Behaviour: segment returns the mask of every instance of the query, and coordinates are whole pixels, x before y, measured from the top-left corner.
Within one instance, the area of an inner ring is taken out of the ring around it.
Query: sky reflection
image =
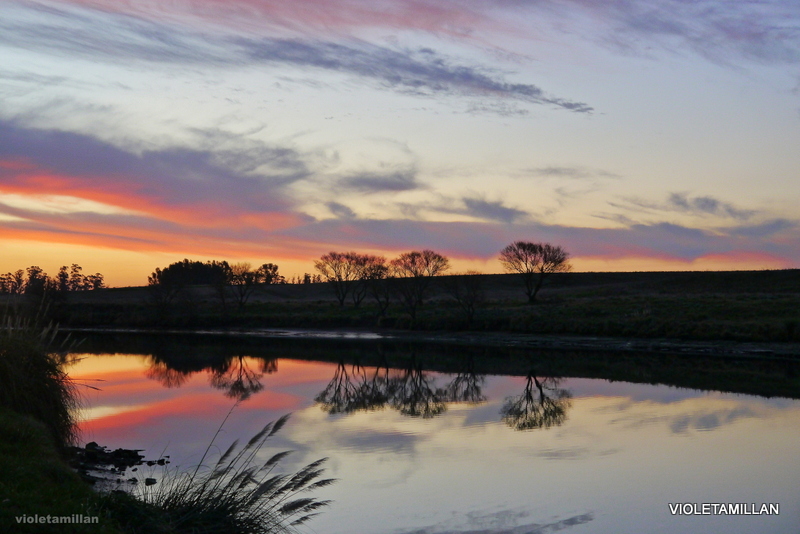
[[[310,531],[324,533],[448,534],[578,532],[795,532],[800,509],[795,486],[800,477],[796,446],[800,438],[800,402],[604,380],[539,377],[480,376],[480,399],[475,402],[449,402],[444,397],[458,376],[413,369],[344,368],[362,384],[362,377],[386,376],[391,400],[349,410],[330,411],[330,405],[315,401],[341,378],[341,364],[234,356],[231,363],[259,373],[260,388],[238,403],[213,381],[221,369],[214,365],[182,374],[180,383],[159,381],[153,371],[160,361],[150,355],[86,355],[69,373],[76,379],[101,379],[99,391],[85,390],[83,437],[110,447],[146,448],[149,458],[168,453],[174,464],[187,468],[195,465],[227,414],[231,412],[215,445],[223,450],[235,439],[252,437],[266,423],[292,411],[290,421],[262,453],[266,456],[283,449],[295,449],[284,465],[288,470],[325,456],[329,457],[326,474],[340,481],[318,492],[320,498],[334,499],[334,504],[309,525]],[[531,393],[539,401],[537,383],[547,385],[552,398],[568,398],[561,417],[523,432],[503,422],[503,410],[510,400]],[[670,516],[669,502],[780,502],[781,516]],[[397,388],[412,396],[420,392],[407,389],[414,379],[431,395],[438,395],[444,408],[435,416],[397,406]]]

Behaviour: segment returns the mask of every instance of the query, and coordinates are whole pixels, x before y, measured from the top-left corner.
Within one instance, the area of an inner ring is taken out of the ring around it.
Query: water
[[[245,397],[230,414],[211,454],[216,456],[236,438],[249,439],[267,422],[291,411],[290,422],[272,441],[264,456],[287,448],[297,451],[281,465],[291,470],[324,456],[329,458],[326,475],[339,479],[335,485],[316,491],[313,496],[336,501],[304,529],[323,534],[549,533],[554,531],[605,533],[679,532],[716,533],[798,533],[800,522],[800,454],[800,402],[789,395],[770,398],[736,392],[774,388],[789,392],[796,379],[793,366],[738,367],[710,361],[679,381],[719,381],[726,392],[583,377],[602,375],[590,363],[598,359],[625,360],[625,356],[514,353],[519,376],[487,372],[502,367],[508,353],[489,361],[465,348],[415,348],[367,344],[331,345],[317,339],[314,345],[260,339],[241,346],[232,340],[174,339],[126,340],[92,343],[69,374],[101,390],[84,389],[83,437],[107,446],[145,449],[150,459],[168,453],[174,466],[194,467],[237,399]],[[669,503],[780,503],[780,515],[670,515]],[[626,374],[637,376],[652,372],[628,362]],[[567,366],[577,377],[540,374]],[[661,358],[663,368],[695,365]],[[332,362],[299,359],[323,354]]]

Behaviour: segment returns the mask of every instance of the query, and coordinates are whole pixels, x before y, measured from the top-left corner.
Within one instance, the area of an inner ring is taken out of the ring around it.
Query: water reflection
[[[800,439],[800,402],[783,398],[754,397],[740,394],[761,387],[800,395],[796,378],[788,378],[787,363],[705,360],[684,357],[636,360],[619,356],[480,351],[466,347],[429,349],[405,345],[327,344],[315,350],[310,343],[210,346],[201,340],[163,341],[134,356],[111,356],[121,348],[109,344],[98,358],[84,358],[75,376],[105,379],[102,392],[92,392],[91,410],[82,427],[93,440],[112,446],[147,446],[155,457],[166,446],[177,464],[193,466],[230,408],[227,391],[252,391],[226,424],[225,433],[245,440],[263,425],[263,419],[294,412],[280,447],[298,450],[297,465],[323,455],[332,457],[332,474],[342,481],[323,496],[335,500],[335,506],[321,515],[313,530],[330,534],[349,534],[353,532],[449,534],[484,532],[543,532],[590,529],[599,533],[672,531],[796,533],[797,444]],[[669,498],[702,502],[781,502],[780,517],[672,517],[668,512]],[[656,381],[730,389],[734,394],[650,384]],[[315,353],[324,361],[306,361]]]
[[[344,361],[340,361],[331,380],[323,391],[314,399],[327,414],[341,414],[382,409],[389,406],[405,416],[431,418],[446,412],[448,403],[466,403],[477,404],[487,400],[482,391],[486,376],[475,372],[474,363],[470,357],[463,372],[457,374],[443,387],[437,387],[435,375],[426,371],[417,356],[413,354],[402,368],[392,369],[385,365],[369,369],[355,363],[348,366]]]
[[[216,389],[223,390],[226,396],[238,400],[244,400],[263,389],[263,385],[259,380],[266,374],[277,372],[277,361],[260,359],[256,360],[241,355],[226,359],[220,366],[211,369],[210,385]],[[253,361],[258,362],[258,371],[254,370],[250,366]]]
[[[322,406],[323,410],[330,414],[348,413],[381,409],[388,402],[389,378],[389,368],[375,368],[371,374],[363,367],[357,364],[352,364],[349,372],[346,362],[340,361],[337,367],[333,378],[322,392],[317,395],[314,400]]]
[[[476,372],[473,357],[463,361],[461,373],[449,374],[450,380],[441,387],[437,385],[438,375],[425,370],[420,358],[412,353],[402,367],[390,368],[387,363],[377,367],[368,367],[340,360],[329,383],[314,399],[324,412],[332,415],[379,410],[388,406],[406,416],[427,419],[443,414],[451,403],[480,404],[488,399],[483,393],[486,376]],[[151,355],[146,376],[169,388],[181,387],[193,373],[207,372],[211,387],[223,391],[226,397],[242,401],[263,390],[263,376],[277,372],[277,360],[237,355],[227,356],[200,367],[195,364],[186,364],[186,358],[170,359],[161,355]],[[566,419],[566,412],[570,405],[571,392],[558,387],[561,379],[529,373],[523,395],[508,397],[501,411],[502,420],[517,431],[561,425]]]
[[[537,377],[532,371],[527,377],[525,389],[522,395],[507,398],[501,410],[502,418],[507,425],[517,430],[528,430],[562,425],[567,417],[567,411],[571,404],[571,394],[568,390],[558,387],[562,379],[553,377]]]
[[[486,375],[476,373],[474,358],[469,356],[464,370],[455,375],[453,379],[444,388],[444,395],[446,402],[457,403],[479,404],[488,400],[482,392],[486,379]]]
[[[391,386],[392,390],[391,403],[392,407],[398,410],[401,414],[416,417],[430,418],[443,413],[446,409],[443,392],[435,387],[434,380],[431,375],[424,372],[421,363],[412,358],[401,374],[392,381]]]
[[[214,388],[223,391],[226,397],[241,401],[262,390],[264,386],[261,381],[264,375],[277,372],[277,359],[252,358],[246,355],[240,355],[228,356],[200,366],[193,363],[188,363],[188,359],[171,358],[162,354],[154,354],[149,356],[150,364],[145,373],[148,378],[158,381],[167,388],[175,388],[183,386],[193,374],[206,371],[209,375],[209,383]]]

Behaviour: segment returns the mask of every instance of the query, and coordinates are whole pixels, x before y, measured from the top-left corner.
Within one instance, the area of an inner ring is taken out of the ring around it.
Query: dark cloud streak
[[[416,180],[416,170],[412,168],[385,173],[371,172],[364,172],[342,178],[337,182],[337,186],[344,189],[364,193],[399,192],[415,190],[425,187]]]
[[[536,85],[510,82],[494,69],[454,61],[428,48],[413,50],[380,46],[356,39],[339,42],[301,38],[257,38],[226,35],[214,35],[144,20],[133,16],[86,10],[52,8],[45,10],[39,8],[38,20],[23,17],[0,19],[0,44],[60,56],[113,62],[128,61],[191,67],[201,65],[228,68],[245,65],[267,64],[328,71],[346,74],[376,83],[379,87],[413,95],[430,96],[481,97],[546,105],[581,113],[589,113],[594,110],[587,104],[549,95]],[[486,105],[487,112],[495,108]]]

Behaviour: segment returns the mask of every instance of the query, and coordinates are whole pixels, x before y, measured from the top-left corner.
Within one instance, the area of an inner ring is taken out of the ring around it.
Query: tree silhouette
[[[470,356],[465,370],[459,373],[442,389],[441,396],[445,402],[477,404],[484,402],[487,398],[482,394],[482,389],[485,383],[485,375],[477,374],[474,369],[474,359]]]
[[[569,271],[572,267],[568,262],[569,255],[562,247],[552,245],[548,243],[534,243],[522,241],[516,241],[503,249],[500,254],[500,260],[506,271],[519,273],[523,278],[529,303],[533,303],[546,277],[552,273]]]
[[[252,359],[243,355],[228,357],[221,365],[213,368],[209,380],[212,387],[225,391],[225,396],[241,401],[262,390],[264,386],[260,381],[263,376],[277,371],[277,363],[273,360],[260,359],[259,370],[254,370],[250,367]]]
[[[413,251],[403,254],[390,262],[392,275],[397,278],[395,285],[401,300],[402,305],[411,317],[412,321],[416,319],[416,314],[418,307],[423,305],[423,301],[433,277],[443,274],[449,267],[449,260],[444,256],[431,250],[427,249],[422,251]]]
[[[231,265],[228,283],[231,288],[237,303],[239,311],[243,309],[249,299],[254,293],[260,282],[260,277],[257,271],[252,270],[250,263],[243,262]]]
[[[327,282],[333,287],[335,295],[339,303],[340,307],[342,307],[355,282],[359,277],[359,272],[357,262],[358,253],[352,252],[342,253],[332,251],[322,256],[315,263],[315,268],[323,278]]]
[[[431,418],[446,411],[445,399],[442,391],[436,389],[430,376],[425,374],[421,366],[413,357],[405,370],[398,376],[391,380],[389,386],[391,391],[390,404],[402,414],[414,417]]]
[[[527,377],[526,387],[523,394],[519,396],[506,398],[501,411],[503,421],[511,427],[517,430],[527,430],[561,425],[566,419],[566,413],[571,404],[571,393],[565,389],[558,388],[561,379],[550,377],[540,379],[530,372]]]
[[[194,371],[179,369],[172,367],[166,362],[162,360],[153,359],[145,374],[147,378],[157,381],[167,388],[179,388],[186,382]]]
[[[330,414],[349,413],[360,411],[369,411],[382,408],[388,400],[386,385],[388,381],[377,367],[371,377],[365,368],[353,363],[348,371],[346,363],[339,361],[333,378],[322,392],[315,397],[314,401],[320,404],[323,410]]]
[[[373,289],[373,282],[385,278],[388,271],[385,257],[366,254],[354,254],[351,260],[355,263],[356,269],[356,278],[351,295],[352,300],[354,307],[358,307],[364,299],[370,289]],[[378,300],[379,307],[382,301]],[[381,309],[385,312],[385,306]]]

